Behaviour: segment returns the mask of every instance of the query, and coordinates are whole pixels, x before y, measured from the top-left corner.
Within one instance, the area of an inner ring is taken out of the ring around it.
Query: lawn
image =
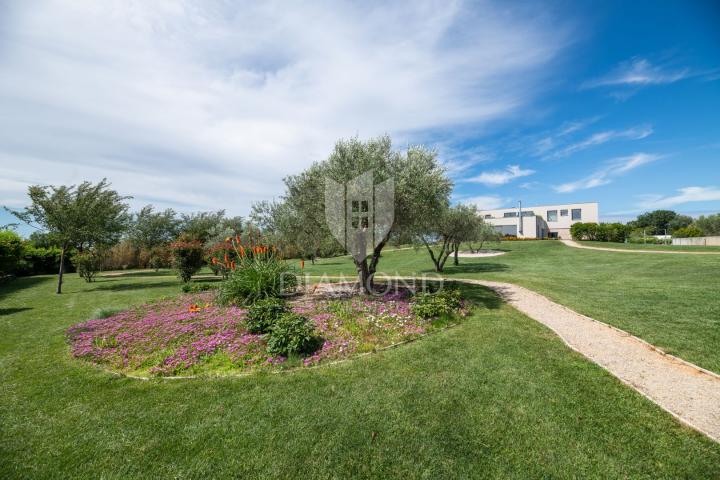
[[[483,258],[463,258],[457,267],[449,260],[443,275],[458,278],[474,278],[513,282],[541,293],[553,300],[582,313],[630,332],[684,359],[716,372],[720,370],[720,255],[662,255],[618,253],[577,249],[552,241],[503,242],[499,248],[508,252],[503,256]],[[410,275],[432,271],[432,263],[425,249],[385,252],[378,267],[388,274]],[[315,265],[306,264],[305,272],[313,274],[353,274],[353,269],[347,258],[323,259]]]
[[[62,296],[53,295],[53,277],[22,278],[0,288],[0,478],[298,478],[397,477],[464,478],[469,477],[526,478],[550,477],[575,478],[711,478],[720,476],[720,446],[679,424],[668,414],[568,348],[550,331],[505,305],[483,287],[468,287],[466,292],[478,305],[471,317],[457,327],[441,331],[404,346],[342,364],[278,374],[260,374],[242,378],[141,381],[117,377],[71,358],[64,331],[71,325],[90,317],[97,308],[120,308],[179,293],[179,282],[161,272],[100,279],[90,285],[69,274]],[[508,256],[503,263],[484,262],[456,269],[456,275],[508,275],[517,261]],[[558,247],[521,245],[514,255],[527,256]],[[387,255],[409,255],[421,265],[425,263],[410,250]],[[328,261],[339,271],[346,260]]]
[[[598,241],[579,241],[580,245],[633,250],[658,250],[673,251],[696,252],[720,252],[720,246],[696,246],[674,245],[663,245],[635,243],[602,242]]]

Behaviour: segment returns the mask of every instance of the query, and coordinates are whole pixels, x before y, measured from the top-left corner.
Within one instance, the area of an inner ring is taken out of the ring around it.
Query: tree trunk
[[[374,291],[374,284],[373,280],[374,272],[371,272],[366,259],[361,262],[356,262],[356,266],[358,274],[358,281],[360,285],[361,290],[366,294],[372,294]]]
[[[64,245],[61,249],[60,262],[58,277],[58,281],[57,285],[56,294],[61,294],[62,283],[63,279],[64,267],[64,259],[66,247]]]
[[[460,246],[459,243],[454,245],[454,265],[456,266],[460,265],[459,264],[458,254]]]

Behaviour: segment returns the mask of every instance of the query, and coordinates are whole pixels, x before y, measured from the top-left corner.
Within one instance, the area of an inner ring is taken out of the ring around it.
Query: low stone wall
[[[672,238],[672,245],[693,246],[720,246],[720,236],[711,236],[707,237],[681,238]]]

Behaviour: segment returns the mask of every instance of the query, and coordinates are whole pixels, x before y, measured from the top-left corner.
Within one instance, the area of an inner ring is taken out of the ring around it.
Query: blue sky
[[[107,177],[121,193],[133,196],[133,209],[148,203],[188,211],[226,208],[230,214],[246,214],[252,202],[282,195],[282,178],[326,157],[336,139],[358,135],[361,139],[389,132],[399,147],[420,142],[436,149],[456,183],[454,200],[489,207],[585,201],[599,201],[602,220],[627,220],[648,209],[669,208],[694,215],[720,211],[720,25],[718,2],[441,2],[377,3],[315,2],[303,5],[284,2],[15,2],[0,3],[0,204],[16,208],[24,205],[29,184],[66,184]],[[11,221],[3,212],[0,223]]]

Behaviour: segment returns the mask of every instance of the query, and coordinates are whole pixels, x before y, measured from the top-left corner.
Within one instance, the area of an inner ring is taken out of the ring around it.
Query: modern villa
[[[572,224],[580,222],[599,222],[599,207],[597,202],[587,202],[570,204],[522,207],[521,205],[511,208],[488,210],[481,210],[479,213],[486,223],[493,225],[503,235],[517,236],[519,238],[536,238],[540,239],[551,238],[570,239],[570,228]]]

